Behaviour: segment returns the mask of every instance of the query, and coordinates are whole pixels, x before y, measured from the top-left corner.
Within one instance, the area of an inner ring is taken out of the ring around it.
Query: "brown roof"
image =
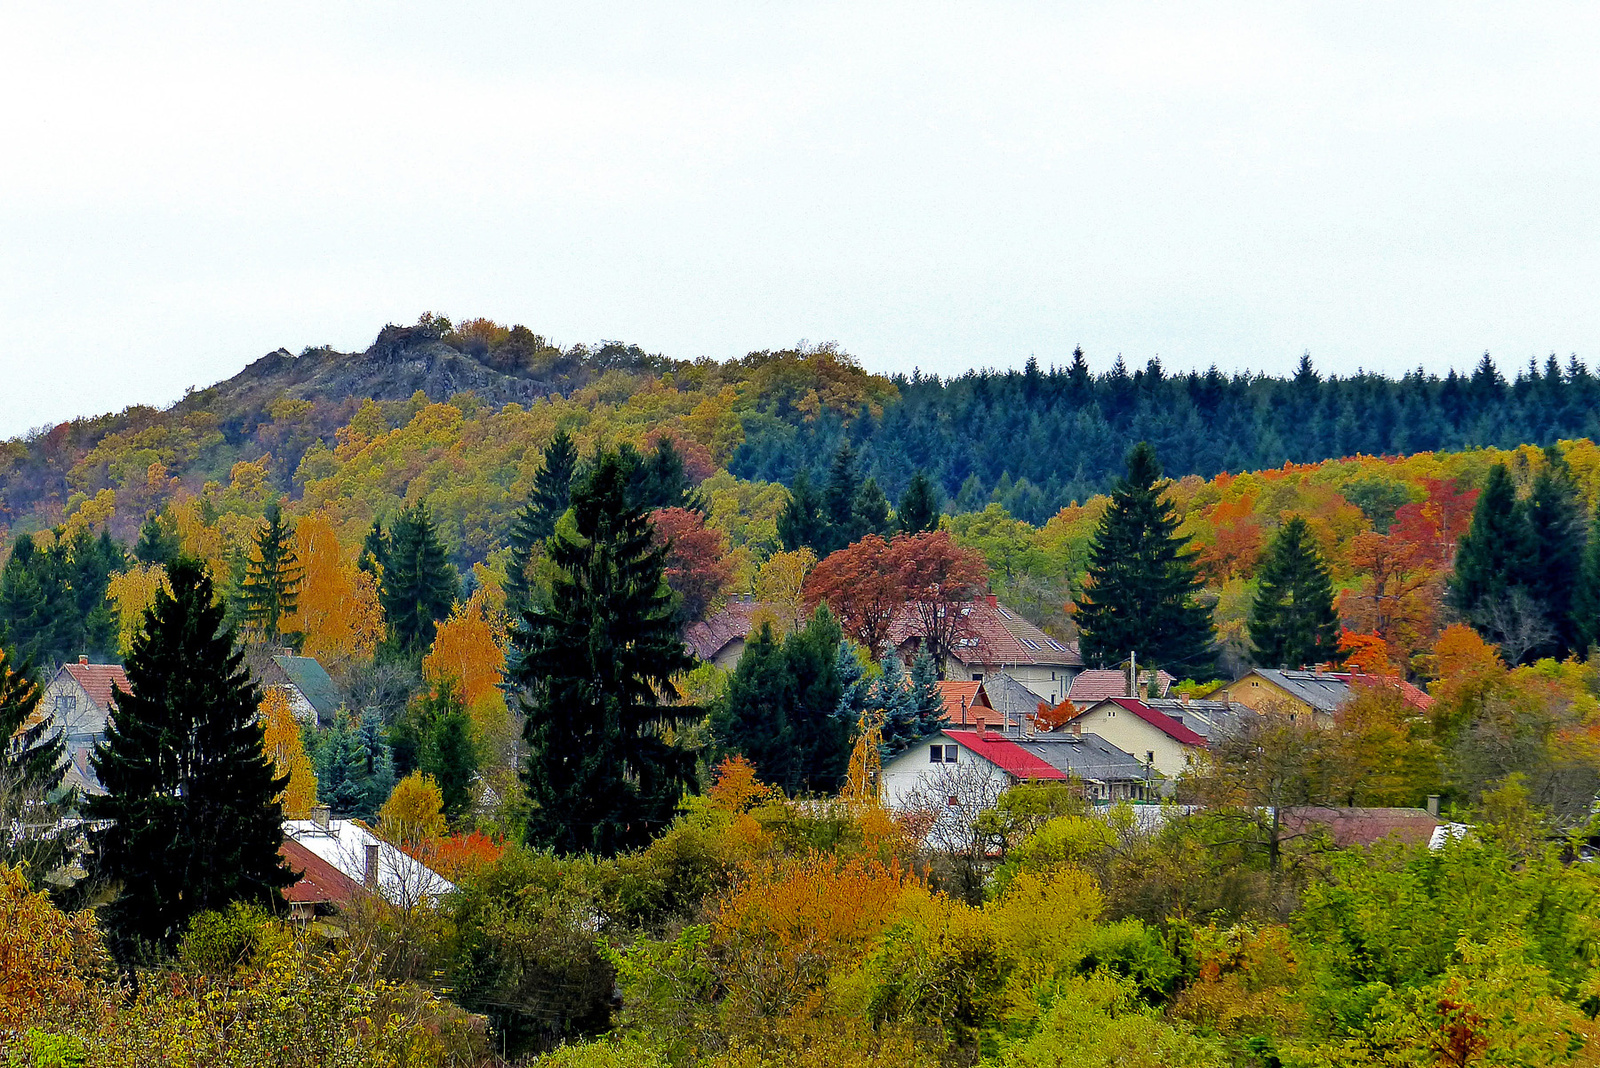
[[[745,600],[733,600],[726,607],[705,621],[698,621],[688,627],[685,633],[685,641],[693,652],[703,660],[710,661],[733,641],[747,638],[751,630],[751,618],[756,610],[766,606],[761,602]]]
[[[81,660],[76,663],[67,663],[63,667],[84,690],[100,709],[108,711],[114,709],[113,686],[127,693],[131,688],[122,665],[112,664],[88,664]]]
[[[981,681],[955,680],[937,682],[937,688],[944,702],[945,713],[950,723],[960,725],[966,722],[966,713],[975,707],[982,708],[992,707]]]
[[[959,637],[951,655],[963,664],[1003,665],[1082,666],[1082,660],[1074,643],[1054,639],[1007,607],[999,604],[992,595],[963,605],[966,634]],[[909,640],[921,636],[921,622],[914,605],[906,605],[897,612],[890,629],[891,644],[897,647]]]
[[[292,838],[285,838],[279,851],[292,870],[302,873],[296,882],[283,892],[287,901],[296,904],[325,904],[344,905],[355,899],[364,890],[359,884]]]
[[[1093,702],[1127,695],[1127,674],[1121,669],[1088,669],[1074,677],[1067,693],[1067,699],[1075,703]],[[1176,678],[1160,669],[1157,673],[1160,693],[1164,696]],[[1148,685],[1148,673],[1141,672],[1141,688]]]
[[[1353,808],[1309,807],[1284,810],[1282,825],[1292,833],[1299,833],[1317,824],[1328,829],[1337,847],[1369,846],[1390,838],[1407,845],[1427,845],[1440,822],[1425,810],[1417,808]]]

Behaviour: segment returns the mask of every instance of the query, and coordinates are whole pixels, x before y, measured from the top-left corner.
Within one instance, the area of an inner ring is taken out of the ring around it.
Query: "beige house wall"
[[[1170,793],[1175,779],[1191,766],[1200,749],[1179,742],[1133,713],[1110,702],[1102,702],[1071,720],[1084,733],[1093,733],[1143,763],[1147,762],[1167,779],[1162,785],[1163,793]]]

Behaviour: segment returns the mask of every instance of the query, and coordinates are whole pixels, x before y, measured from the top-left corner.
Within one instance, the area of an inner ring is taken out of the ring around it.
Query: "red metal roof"
[[[995,732],[986,732],[981,736],[975,731],[947,729],[943,733],[964,748],[990,762],[1017,779],[1061,780],[1067,778],[1064,772]]]
[[[84,690],[100,709],[107,711],[114,709],[113,686],[127,693],[131,689],[123,667],[115,664],[99,665],[80,662],[76,663],[66,663],[64,668]]]
[[[355,899],[363,890],[362,886],[292,838],[285,838],[279,851],[292,870],[303,873],[295,883],[284,891],[286,901],[295,904],[325,904],[344,905]]]
[[[1111,702],[1132,713],[1163,732],[1181,744],[1199,747],[1206,747],[1207,743],[1206,739],[1175,719],[1150,707],[1138,699],[1121,696],[1107,699]]]

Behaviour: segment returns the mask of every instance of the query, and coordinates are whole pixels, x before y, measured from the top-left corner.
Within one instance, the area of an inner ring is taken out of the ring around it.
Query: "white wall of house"
[[[1002,789],[1011,782],[1006,772],[986,759],[961,746],[942,731],[884,763],[880,776],[880,792],[886,804],[892,809],[905,809],[913,797],[946,769],[959,767],[968,772],[973,764],[978,767],[986,780],[996,784]],[[934,763],[930,757],[930,749],[935,746],[940,748],[941,761]],[[955,750],[955,761],[948,760],[950,749]]]
[[[40,707],[50,715],[55,725],[69,737],[69,749],[83,748],[104,736],[107,720],[107,711],[98,707],[74,677],[62,668],[50,682],[41,698]]]
[[[1093,733],[1142,762],[1148,763],[1167,778],[1162,785],[1164,792],[1171,793],[1175,778],[1191,766],[1201,749],[1183,744],[1128,710],[1106,700],[1094,706],[1071,721],[1085,733]]]
[[[280,691],[285,698],[294,717],[298,722],[316,725],[318,719],[316,709],[305,696],[299,688],[293,685],[273,685],[266,689]]]

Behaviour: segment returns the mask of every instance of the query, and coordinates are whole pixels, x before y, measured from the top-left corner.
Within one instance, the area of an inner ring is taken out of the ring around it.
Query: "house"
[[[1059,701],[1084,664],[1074,644],[1055,640],[1002,604],[992,595],[959,606],[962,618],[959,634],[942,667],[942,678],[983,681],[993,673],[1003,673],[1053,704]],[[890,627],[890,644],[909,666],[923,643],[923,624],[914,604],[898,609]]]
[[[262,659],[251,665],[259,686],[265,692],[276,690],[284,694],[296,719],[304,723],[332,723],[342,700],[337,686],[323,667],[315,658],[296,655],[286,649],[277,654]]]
[[[1170,793],[1173,780],[1192,764],[1207,747],[1206,738],[1189,725],[1137,698],[1117,695],[1095,703],[1070,718],[1064,729],[1070,732],[1095,735],[1147,765],[1166,779],[1164,789]]]
[[[1310,714],[1324,721],[1353,696],[1354,688],[1361,685],[1388,686],[1397,688],[1405,701],[1419,711],[1427,711],[1433,699],[1417,687],[1399,678],[1330,671],[1267,669],[1251,670],[1239,679],[1220,687],[1206,696],[1248,706],[1259,711],[1283,711],[1293,714]]]
[[[763,602],[740,598],[732,600],[721,610],[708,619],[690,624],[685,633],[685,640],[691,651],[700,659],[726,672],[732,672],[741,658],[753,626],[753,619],[761,609],[771,607]]]
[[[115,664],[91,664],[87,656],[80,656],[77,662],[62,665],[48,683],[39,703],[39,709],[65,735],[70,783],[87,792],[103,792],[89,762],[94,746],[104,738],[107,723],[115,711],[117,691],[128,693],[130,686],[123,666]]]
[[[984,682],[968,680],[943,680],[936,684],[944,705],[945,719],[950,725],[965,728],[973,726],[975,713],[985,715],[986,721],[996,723],[1001,721],[999,716],[994,714],[994,710],[987,695]]]
[[[1069,775],[1036,754],[1022,747],[1017,740],[988,729],[986,720],[980,726],[974,729],[947,728],[884,763],[880,776],[882,798],[892,809],[909,810],[927,806],[931,798],[943,798],[947,793],[953,807],[960,792],[986,798],[989,805],[1007,786],[1029,780],[1064,781]]]
[[[1167,672],[1159,669],[1153,673],[1148,670],[1142,673],[1137,686],[1131,684],[1128,672],[1123,669],[1088,669],[1081,672],[1073,679],[1065,698],[1081,710],[1108,698],[1118,696],[1147,696],[1153,683],[1158,697],[1165,698],[1176,679]]]
[[[1042,703],[1048,707],[1050,703],[1045,696],[1034,691],[1004,672],[987,673],[982,684],[990,705],[1002,714],[1002,723],[1020,726],[1037,715]]]
[[[363,885],[352,878],[293,838],[286,837],[280,848],[280,856],[298,876],[297,881],[283,892],[289,907],[289,919],[305,922],[340,911],[365,892]]]
[[[421,862],[375,834],[360,821],[331,819],[326,808],[318,807],[310,819],[284,821],[284,835],[350,880],[382,895],[390,904],[403,908],[410,908],[454,891],[454,885]]]
[[[1298,807],[1282,811],[1281,828],[1286,834],[1305,834],[1316,828],[1325,829],[1337,848],[1368,847],[1388,839],[1409,846],[1431,845],[1441,824],[1437,816],[1425,809],[1412,807],[1376,808],[1352,807]]]
[[[1140,802],[1154,799],[1159,791],[1149,766],[1094,734],[1075,734],[1068,732],[1053,732],[1013,738],[1020,747],[1081,782],[1085,797],[1092,801],[1110,803],[1122,801]]]

